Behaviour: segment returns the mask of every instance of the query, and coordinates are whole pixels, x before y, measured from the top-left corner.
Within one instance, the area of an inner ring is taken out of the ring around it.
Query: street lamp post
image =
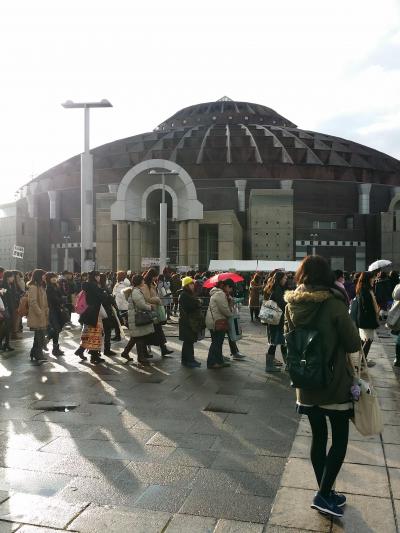
[[[90,151],[89,144],[90,122],[90,108],[109,107],[113,105],[107,100],[104,99],[99,102],[90,102],[76,103],[69,100],[61,105],[65,108],[80,108],[84,109],[84,151],[81,155],[81,271],[91,271],[94,267],[94,261],[93,240],[94,236],[93,213],[93,206],[94,202],[93,193],[93,157]]]
[[[162,188],[162,200],[160,204],[160,235],[159,258],[159,272],[162,273],[164,269],[167,265],[167,230],[168,226],[167,217],[167,204],[165,200],[165,175],[178,175],[178,173],[174,171],[166,172],[159,172],[155,170],[150,170],[149,174],[152,175],[161,176]]]
[[[318,238],[318,234],[314,233],[311,233],[310,235],[310,239],[311,237],[313,243],[312,246],[312,255],[315,256],[316,254],[316,245],[315,247],[313,240],[314,242],[314,239]]]
[[[64,264],[64,270],[69,270],[69,264],[68,266],[69,260],[69,248],[68,248],[71,237],[70,235],[65,235],[64,238],[65,245]]]

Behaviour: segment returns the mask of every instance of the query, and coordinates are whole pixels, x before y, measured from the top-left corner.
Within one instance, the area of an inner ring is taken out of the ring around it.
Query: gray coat
[[[128,301],[128,316],[129,330],[130,336],[134,338],[141,337],[154,333],[154,327],[153,323],[146,325],[140,326],[136,326],[135,321],[135,311],[151,311],[152,309],[151,305],[146,302],[143,294],[141,290],[137,287],[133,288],[128,288],[123,291],[125,296]]]

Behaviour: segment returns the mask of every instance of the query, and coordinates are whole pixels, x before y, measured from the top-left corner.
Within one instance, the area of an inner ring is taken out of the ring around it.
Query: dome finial
[[[227,96],[223,96],[223,97],[216,101],[221,102],[225,102],[229,101],[232,102],[233,100]]]

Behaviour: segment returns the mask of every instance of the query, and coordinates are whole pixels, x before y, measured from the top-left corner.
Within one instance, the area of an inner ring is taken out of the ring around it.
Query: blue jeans
[[[224,364],[222,349],[226,332],[222,331],[218,331],[210,330],[212,342],[209,349],[207,363],[207,367],[213,366],[216,364]]]

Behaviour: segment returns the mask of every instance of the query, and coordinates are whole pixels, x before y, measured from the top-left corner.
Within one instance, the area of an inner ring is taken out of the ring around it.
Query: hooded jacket
[[[210,301],[206,317],[206,327],[211,330],[214,330],[214,326],[216,321],[220,319],[227,319],[234,315],[233,314],[230,308],[229,302],[227,297],[224,291],[219,288],[215,287],[210,290]]]
[[[296,327],[302,327],[316,330],[320,333],[323,347],[328,358],[333,364],[333,380],[325,389],[306,390],[297,388],[297,400],[304,405],[325,405],[349,402],[350,398],[350,390],[353,380],[352,371],[348,361],[347,353],[357,352],[361,345],[358,331],[350,317],[342,294],[338,290],[330,288],[310,287],[300,286],[294,291],[289,291],[284,295],[287,305],[285,311],[285,332],[287,333]]]

